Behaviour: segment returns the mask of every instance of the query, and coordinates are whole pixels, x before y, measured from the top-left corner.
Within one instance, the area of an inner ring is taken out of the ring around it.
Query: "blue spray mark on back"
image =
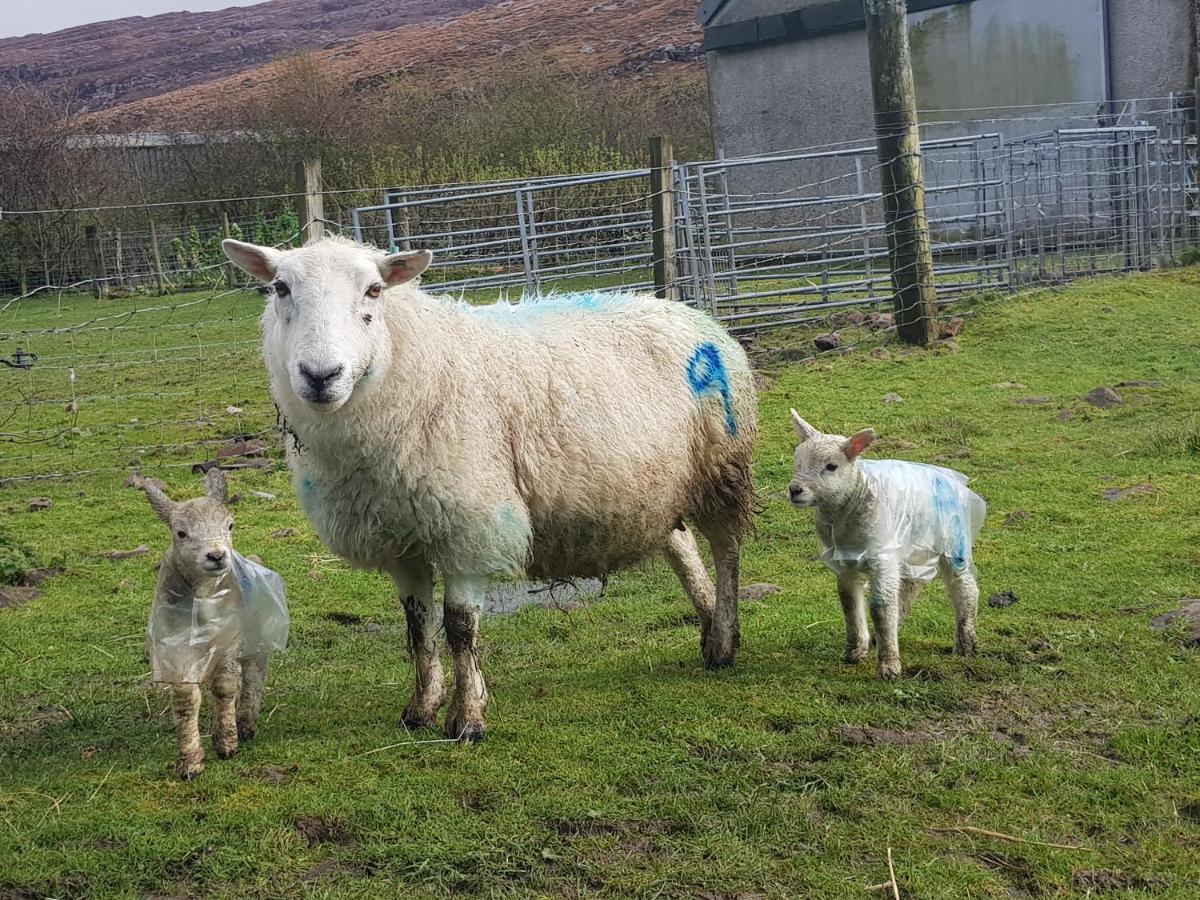
[[[958,493],[950,482],[943,476],[935,475],[933,479],[934,497],[934,505],[940,528],[952,535],[952,554],[949,561],[956,572],[962,572],[967,566],[967,549],[966,528]]]
[[[736,436],[738,431],[737,424],[734,416],[727,373],[718,348],[713,342],[706,342],[698,347],[687,366],[687,378],[693,392],[698,398],[717,392],[721,397],[725,413],[726,429],[730,436]]]

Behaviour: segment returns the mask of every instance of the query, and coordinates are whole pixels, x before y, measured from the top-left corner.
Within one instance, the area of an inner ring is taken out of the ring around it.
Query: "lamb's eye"
[[[177,536],[182,539],[187,537],[187,533],[182,530],[180,530],[176,532]]]
[[[290,287],[285,282],[279,281],[275,281],[272,286],[277,296],[284,297],[290,296]]]
[[[233,522],[228,523],[228,530],[231,531],[233,530],[234,526]]]
[[[366,291],[366,296],[372,298],[377,298],[380,296],[382,289],[382,285],[378,283],[372,283]]]
[[[825,466],[825,472],[835,472],[838,468],[838,464],[830,463]]]

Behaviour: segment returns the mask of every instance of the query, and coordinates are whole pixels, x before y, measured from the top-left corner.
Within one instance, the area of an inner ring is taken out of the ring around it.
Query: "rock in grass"
[[[825,352],[837,349],[841,346],[841,335],[837,332],[830,333],[817,336],[814,340],[814,345],[818,351]]]
[[[881,399],[886,404],[893,405],[903,403],[903,397],[897,393],[890,392]]]
[[[1110,387],[1099,387],[1094,389],[1086,395],[1085,400],[1090,404],[1099,408],[1105,409],[1123,405],[1125,401],[1119,393],[1114,389]]]
[[[42,596],[42,592],[35,587],[0,587],[0,609],[18,606]]]
[[[31,500],[28,505],[28,509],[30,512],[34,512],[48,509],[52,507],[53,503],[51,499],[46,497],[39,497]]]
[[[1182,622],[1188,627],[1189,631],[1184,640],[1185,646],[1200,647],[1200,599],[1186,599],[1181,602],[1181,608],[1153,617],[1150,622],[1151,628],[1157,631],[1164,631],[1178,622]]]

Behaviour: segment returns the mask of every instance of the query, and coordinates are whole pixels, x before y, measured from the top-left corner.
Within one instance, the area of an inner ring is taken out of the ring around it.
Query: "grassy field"
[[[1200,270],[1185,270],[992,300],[977,307],[959,341],[962,350],[837,358],[768,373],[756,475],[766,510],[744,556],[744,580],[779,584],[781,593],[743,606],[743,649],[734,669],[706,673],[699,664],[697,628],[679,586],[660,562],[614,578],[605,597],[573,610],[533,608],[484,622],[484,655],[493,695],[488,742],[471,748],[435,742],[396,725],[410,685],[402,616],[382,577],[350,571],[324,553],[302,517],[284,471],[235,473],[238,549],[260,555],[289,580],[293,645],[274,660],[260,736],[233,761],[216,761],[192,784],[173,780],[171,723],[164,694],[148,682],[142,642],[156,554],[113,562],[103,552],[168,541],[139,493],[122,487],[120,474],[10,485],[0,491],[3,530],[67,573],[44,584],[44,597],[0,612],[0,897],[364,896],[869,897],[866,887],[887,881],[890,847],[902,897],[1197,896],[1200,872],[1200,657],[1177,628],[1154,632],[1148,620],[1200,592]],[[789,404],[827,431],[874,425],[883,436],[876,453],[926,461],[946,456],[991,503],[977,555],[984,595],[1014,591],[1016,605],[981,609],[979,658],[950,657],[953,619],[940,587],[930,588],[900,635],[907,676],[891,684],[839,661],[844,633],[831,575],[816,562],[812,521],[783,500],[792,452]],[[255,430],[272,420],[253,357],[244,367],[197,365],[160,391],[177,393],[224,438],[223,405],[244,400]],[[59,452],[105,460],[152,443],[132,439],[114,450],[78,433]],[[1093,388],[1126,382],[1123,405],[1102,411],[1081,400]],[[180,468],[162,470],[177,497],[200,492],[199,478]],[[125,419],[152,416],[152,399],[126,401]],[[250,341],[254,310],[227,313]],[[28,513],[32,497],[49,496],[52,508]],[[128,345],[75,349],[118,356]],[[1019,844],[971,830],[1010,834]]]

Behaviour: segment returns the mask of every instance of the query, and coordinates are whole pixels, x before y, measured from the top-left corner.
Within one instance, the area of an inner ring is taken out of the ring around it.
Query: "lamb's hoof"
[[[880,661],[878,665],[878,674],[881,679],[889,681],[894,680],[900,676],[902,669],[901,663],[899,659],[894,660]]]
[[[843,658],[844,662],[848,664],[857,664],[866,659],[869,653],[869,647],[866,643],[860,646],[847,646]]]
[[[237,756],[239,749],[238,744],[235,742],[231,744],[220,744],[214,743],[214,750],[218,758],[222,760],[227,760]]]
[[[958,656],[968,657],[972,657],[976,656],[977,650],[976,639],[974,635],[969,636],[961,636],[957,638],[954,647],[954,654]]]
[[[482,742],[486,736],[486,726],[482,720],[461,719],[452,714],[447,717],[445,725],[445,732],[448,738],[453,739],[465,744]]]
[[[729,667],[733,665],[735,661],[740,642],[740,636],[735,632],[724,639],[714,630],[708,634],[708,639],[702,646],[702,655],[705,668],[711,670]]]
[[[437,725],[436,716],[436,712],[431,714],[422,712],[411,712],[406,709],[401,718],[400,723],[403,727],[411,731],[426,729],[436,729]]]
[[[253,740],[257,733],[257,725],[248,723],[239,722],[237,726],[239,743],[244,743]]]
[[[191,781],[200,775],[204,770],[204,762],[200,759],[193,759],[181,758],[176,761],[175,768],[177,776],[181,781]]]

